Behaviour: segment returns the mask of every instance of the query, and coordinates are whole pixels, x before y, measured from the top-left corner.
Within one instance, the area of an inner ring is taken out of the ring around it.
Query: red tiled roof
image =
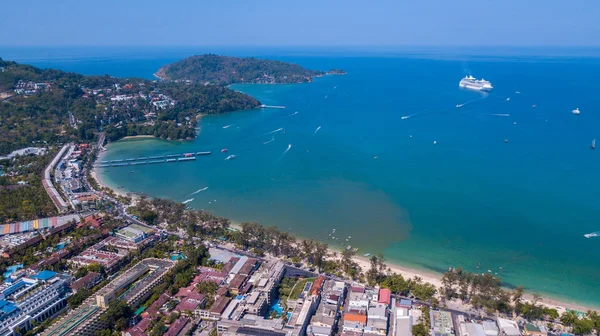
[[[352,286],[351,288],[351,292],[363,293],[365,292],[365,288],[361,286]]]
[[[210,310],[211,313],[215,313],[220,314],[224,311],[228,304],[229,304],[230,298],[225,296],[222,296],[214,303]]]
[[[143,318],[139,323],[132,327],[126,330],[126,334],[127,333],[131,336],[146,336],[145,332],[148,328],[151,323],[151,319],[149,318]]]
[[[319,276],[315,281],[311,289],[310,295],[314,295],[312,296],[318,295],[320,291],[325,279],[323,276]]]
[[[367,316],[365,315],[355,314],[349,313],[345,313],[343,319],[344,317],[344,321],[350,321],[355,322],[366,323],[367,319]]]
[[[90,288],[90,287],[93,283],[97,281],[100,276],[100,274],[95,272],[90,272],[81,278],[73,282],[70,286],[74,291],[76,291],[82,288]]]
[[[145,312],[149,314],[150,316],[154,317],[158,314],[158,310],[169,300],[169,296],[163,293],[156,301],[151,304]]]
[[[196,309],[204,300],[204,296],[200,294],[200,297],[196,298],[190,298],[190,297],[182,299],[180,303],[176,306],[175,310],[180,311],[180,312],[184,310],[192,311]],[[199,298],[200,300],[197,299]]]
[[[379,290],[379,298],[378,302],[380,303],[384,303],[389,305],[391,302],[391,293],[390,289],[386,288],[383,288]]]
[[[171,324],[168,330],[165,334],[165,336],[177,336],[181,330],[185,327],[189,320],[187,317],[183,317],[178,318],[173,324]]]

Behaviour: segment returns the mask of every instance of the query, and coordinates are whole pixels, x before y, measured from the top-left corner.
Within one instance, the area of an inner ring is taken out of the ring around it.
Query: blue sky
[[[64,0],[59,1],[31,0],[27,1],[5,1],[0,12],[0,46],[117,45],[203,45],[340,46],[444,46],[449,45],[504,46],[600,46],[600,0],[368,0],[317,0],[176,0],[172,1],[108,0],[98,1]]]

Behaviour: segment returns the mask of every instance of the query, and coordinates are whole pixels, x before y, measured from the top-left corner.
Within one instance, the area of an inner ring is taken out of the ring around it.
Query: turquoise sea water
[[[328,76],[303,85],[237,85],[232,88],[251,94],[265,104],[284,105],[286,109],[263,109],[203,118],[196,141],[129,140],[111,144],[106,159],[211,150],[213,154],[193,162],[101,169],[103,180],[118,188],[179,201],[191,200],[187,205],[241,221],[257,221],[340,246],[350,245],[360,247],[359,254],[382,251],[389,260],[440,272],[458,266],[474,271],[498,273],[508,285],[519,285],[560,299],[600,307],[600,238],[585,239],[583,234],[600,230],[600,152],[587,148],[593,138],[600,138],[600,58],[524,56],[513,57],[507,52],[500,57],[451,54],[438,57],[431,54],[360,55],[271,53],[277,58],[317,69],[342,68],[349,72],[347,76]],[[29,61],[40,66],[53,66],[88,73],[107,73],[119,76],[150,77],[159,66],[186,55],[166,54],[93,59],[77,56],[64,63],[59,57]],[[496,89],[487,95],[458,89],[458,81],[468,73],[491,80]],[[229,153],[238,155],[234,161],[223,160]],[[570,111],[579,106],[582,115],[574,116]],[[335,241],[328,237],[335,227]],[[220,153],[220,148],[229,148],[227,154]]]

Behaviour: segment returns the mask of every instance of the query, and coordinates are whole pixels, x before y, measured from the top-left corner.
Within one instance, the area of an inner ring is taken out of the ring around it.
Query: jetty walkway
[[[104,167],[113,167],[132,166],[148,164],[169,163],[176,162],[180,162],[191,161],[196,160],[198,156],[210,155],[211,154],[210,150],[205,152],[196,152],[176,154],[171,154],[158,156],[142,157],[133,158],[121,159],[106,161],[100,161],[95,164],[95,167],[103,168]]]

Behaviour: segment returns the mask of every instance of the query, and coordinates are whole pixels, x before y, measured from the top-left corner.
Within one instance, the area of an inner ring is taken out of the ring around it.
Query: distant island
[[[279,61],[254,58],[243,58],[206,54],[193,56],[162,67],[154,75],[164,80],[179,81],[184,81],[222,85],[239,84],[287,84],[312,82],[314,77],[324,76],[326,72],[306,69],[299,65]],[[337,74],[346,73],[341,70],[336,69],[329,71]]]
[[[332,69],[327,72],[327,75],[345,75],[347,74],[344,70],[338,69]]]
[[[104,132],[109,140],[117,140],[126,136],[149,135],[165,139],[192,139],[196,137],[197,117],[204,114],[215,114],[257,108],[262,104],[248,95],[234,91],[222,86],[168,81],[154,81],[132,78],[126,79],[109,76],[85,76],[53,69],[42,69],[0,59],[0,155],[37,144],[53,144],[71,141],[93,141],[97,132]]]

